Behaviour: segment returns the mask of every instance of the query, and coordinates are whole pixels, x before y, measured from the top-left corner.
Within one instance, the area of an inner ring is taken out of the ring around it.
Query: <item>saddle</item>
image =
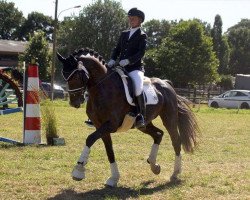
[[[123,83],[127,101],[130,105],[135,106],[134,99],[134,91],[131,78],[130,78],[124,70],[118,67],[117,67],[113,69],[118,73],[121,78]],[[158,103],[158,97],[154,88],[151,83],[151,82],[150,78],[146,77],[144,77],[143,86],[143,92],[145,97],[145,101],[146,105],[154,105]]]

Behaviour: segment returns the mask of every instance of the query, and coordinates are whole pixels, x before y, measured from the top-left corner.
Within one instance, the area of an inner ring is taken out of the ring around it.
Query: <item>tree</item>
[[[31,34],[32,37],[36,31],[40,30],[44,32],[45,34],[45,36],[48,41],[52,41],[53,25],[53,21],[51,17],[43,15],[42,13],[36,12],[31,12],[23,23],[17,31],[16,36],[19,40],[28,40]]]
[[[229,28],[227,32],[229,32],[234,29],[243,28],[248,28],[249,30],[250,26],[250,19],[242,19],[240,22],[233,26]]]
[[[143,60],[145,64],[144,65],[145,71],[145,75],[149,77],[161,77],[162,73],[161,75],[161,70],[157,64],[156,59],[157,49],[155,48],[151,49],[150,49],[145,52],[144,58]]]
[[[169,33],[171,27],[176,25],[176,22],[172,21],[171,22],[164,20],[156,20],[154,19],[144,23],[142,27],[145,32],[147,35],[147,50],[144,57],[144,61],[145,65],[144,64],[145,71],[145,75],[150,77],[155,76],[160,76],[161,73],[159,68],[157,67],[155,59],[156,51],[157,48],[161,45],[163,38],[167,37]]]
[[[15,4],[13,3],[7,3],[6,1],[0,0],[0,39],[13,39],[13,34],[18,28],[21,23],[24,19],[22,12],[15,8]]]
[[[166,37],[169,33],[171,26],[172,26],[168,21],[164,20],[161,21],[153,19],[145,23],[142,28],[144,30],[148,37],[148,44],[147,48],[149,49],[156,48],[161,44],[162,39]]]
[[[38,31],[30,38],[29,43],[24,53],[24,54],[19,57],[19,60],[23,62],[24,60],[27,64],[31,63],[32,59],[35,59],[39,66],[39,75],[40,79],[45,81],[48,80],[49,80],[49,69],[51,65],[51,52],[49,52],[49,45],[45,38],[45,36],[44,32],[40,31]]]
[[[197,18],[195,18],[193,19],[197,21],[203,26],[204,32],[205,30],[204,34],[207,36],[211,37],[211,25],[208,23]]]
[[[222,35],[222,20],[220,16],[221,15],[217,15],[216,14],[214,23],[213,28],[211,31],[211,35],[213,40],[213,48],[219,61],[219,65],[218,70],[219,74],[228,74],[229,72],[229,65],[228,67],[229,61],[229,57],[230,53],[229,46],[227,39],[227,37]]]
[[[217,69],[218,65],[218,61],[213,50],[212,42],[211,38],[205,35],[203,27],[197,20],[191,20],[187,21],[182,21],[176,26],[171,29],[169,36],[164,39],[162,44],[157,52],[156,59],[156,64],[160,67],[161,71],[161,78],[164,78],[172,80],[176,86],[185,86],[188,84],[203,84],[211,82],[218,78]]]
[[[87,47],[91,48],[98,52],[105,58],[109,58],[111,53],[111,49],[113,49],[117,41],[121,31],[127,27],[127,17],[126,13],[122,8],[120,3],[115,1],[109,0],[99,0],[92,4],[88,6],[83,9],[79,16],[74,18],[75,22],[68,22],[67,25],[71,26],[71,30],[68,30],[68,35],[67,33],[65,44],[67,43],[67,52],[72,52],[76,49]],[[60,45],[65,46],[61,42]],[[63,42],[62,39],[58,41]],[[61,30],[63,26],[59,28]]]
[[[73,37],[72,39],[72,35],[75,30],[76,25],[76,21],[75,17],[65,17],[63,21],[62,22],[58,22],[58,31],[57,42],[57,46],[60,52],[61,53],[67,55],[71,54],[76,48],[74,47],[73,42],[75,42]]]
[[[250,20],[248,19],[242,19],[239,23],[232,27],[228,29],[227,33],[229,42],[230,45],[232,50],[230,58],[229,67],[230,65],[230,72],[232,75],[241,74],[250,74],[250,24]]]

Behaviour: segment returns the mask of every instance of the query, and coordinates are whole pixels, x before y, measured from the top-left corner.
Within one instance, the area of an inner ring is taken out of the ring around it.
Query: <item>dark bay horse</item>
[[[85,166],[87,163],[91,146],[99,139],[103,140],[111,169],[111,177],[106,181],[106,185],[112,186],[116,186],[120,177],[119,171],[115,161],[115,157],[112,145],[111,133],[115,133],[122,124],[125,117],[128,113],[133,112],[133,108],[126,99],[123,84],[118,73],[106,66],[105,62],[99,54],[91,50],[86,49],[82,49],[65,58],[58,54],[58,59],[63,63],[63,69],[62,71],[64,78],[68,83],[70,100],[70,105],[78,109],[83,101],[83,93],[87,90],[89,94],[86,111],[88,116],[92,121],[96,130],[87,137],[85,146],[76,165],[73,170],[72,174],[73,180],[82,180],[85,176]],[[181,172],[181,145],[186,152],[192,152],[197,144],[197,135],[199,129],[194,115],[187,105],[187,100],[177,94],[170,84],[158,78],[151,78],[151,83],[158,97],[158,103],[154,105],[147,105],[146,112],[146,127],[139,130],[149,135],[153,138],[153,144],[147,161],[150,165],[152,171],[155,175],[160,173],[160,165],[156,163],[157,154],[164,132],[160,129],[153,125],[153,120],[159,115],[170,136],[175,153],[175,160],[173,173],[170,179],[171,181],[176,180]]]

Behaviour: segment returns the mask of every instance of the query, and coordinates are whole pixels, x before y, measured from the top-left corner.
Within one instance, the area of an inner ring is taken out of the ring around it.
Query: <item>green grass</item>
[[[131,130],[125,133],[112,134],[115,153],[121,176],[118,188],[106,188],[103,184],[110,175],[110,169],[102,141],[97,141],[92,148],[86,172],[86,179],[80,182],[73,181],[70,174],[79,156],[87,136],[95,130],[84,125],[86,119],[85,108],[75,109],[68,106],[66,102],[60,101],[54,101],[59,137],[65,137],[66,146],[30,146],[20,147],[0,142],[0,200],[11,199],[53,199],[57,200],[100,199],[112,200],[117,199],[192,199],[250,199],[250,193],[250,110],[240,110],[212,109],[205,106],[197,107],[193,109],[197,117],[202,133],[200,145],[194,154],[183,154],[183,170],[180,184],[173,184],[168,181],[173,169],[174,153],[169,136],[165,133],[157,159],[162,168],[161,174],[157,176],[152,173],[146,161],[152,144],[152,138],[136,130]],[[0,116],[0,137],[7,137],[22,141],[22,113]],[[154,123],[164,130],[161,121],[157,118]],[[46,141],[44,133],[41,140]]]

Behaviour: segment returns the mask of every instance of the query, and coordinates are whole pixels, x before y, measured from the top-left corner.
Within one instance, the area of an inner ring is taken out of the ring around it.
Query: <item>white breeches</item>
[[[129,77],[131,77],[131,78],[133,82],[135,94],[135,96],[139,96],[142,92],[143,90],[143,86],[144,72],[143,72],[139,70],[135,70],[133,71],[128,73]]]

